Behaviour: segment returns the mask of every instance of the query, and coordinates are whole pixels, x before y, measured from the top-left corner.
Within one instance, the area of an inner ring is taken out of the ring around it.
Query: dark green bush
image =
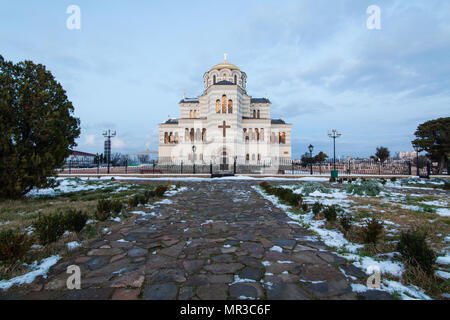
[[[111,210],[114,214],[118,214],[122,211],[123,207],[123,203],[119,200],[115,199],[116,200],[112,200],[110,204]]]
[[[40,244],[45,245],[57,241],[64,233],[66,229],[66,225],[65,216],[62,214],[56,212],[51,214],[45,215],[39,215],[39,218],[33,224],[36,232],[37,232]]]
[[[392,182],[396,182],[397,180],[397,178],[395,177],[393,177],[389,180]]]
[[[104,221],[108,219],[110,217],[111,213],[111,202],[110,200],[100,199],[97,204],[97,209],[95,213],[96,219],[100,221]]]
[[[322,210],[322,212],[327,221],[332,222],[336,221],[337,217],[337,211],[338,211],[335,205],[331,205],[326,207]]]
[[[139,200],[137,196],[138,195],[135,195],[128,198],[128,204],[130,208],[132,208],[138,206],[139,202]]]
[[[384,178],[382,178],[380,182],[381,182],[382,185],[385,185],[387,182],[388,181]]]
[[[26,232],[22,232],[18,230],[8,229],[10,230],[6,230],[0,231],[0,260],[8,266],[13,264],[24,257],[30,248],[32,244],[32,237],[28,236]]]
[[[329,182],[331,183],[336,182],[336,178],[334,177],[330,177]]]
[[[308,210],[308,204],[306,203],[302,203],[302,211],[306,213]]]
[[[147,190],[144,192],[144,196],[147,202],[152,198],[154,198],[156,195],[155,191],[151,190]]]
[[[384,227],[383,226],[382,222],[379,221],[375,218],[370,219],[363,228],[363,238],[365,243],[372,244],[376,244],[379,239],[382,235]]]
[[[312,209],[314,216],[318,216],[321,211],[323,207],[323,205],[319,202],[315,202],[312,207]]]
[[[343,179],[341,178],[340,178],[336,181],[338,181],[338,183],[342,184],[343,183]]]
[[[400,236],[400,240],[397,245],[397,249],[401,254],[405,262],[413,266],[418,266],[424,271],[431,276],[434,272],[434,265],[436,261],[436,255],[432,249],[428,245],[426,241],[427,233],[416,230],[411,231],[409,230],[406,232],[402,232]]]
[[[82,211],[72,209],[67,212],[64,214],[65,226],[66,230],[78,233],[84,228],[88,219],[88,215]]]
[[[264,181],[259,184],[262,189],[266,190],[266,191],[270,189],[271,187],[269,183],[265,181]]]
[[[343,215],[339,220],[340,224],[345,231],[346,232],[350,231],[351,229],[353,220],[351,216],[347,215]]]
[[[158,197],[162,197],[167,190],[168,189],[167,186],[163,185],[158,185],[156,189],[155,190],[155,195]]]
[[[144,194],[138,194],[137,197],[138,203],[142,205],[145,205],[147,202],[147,200]]]

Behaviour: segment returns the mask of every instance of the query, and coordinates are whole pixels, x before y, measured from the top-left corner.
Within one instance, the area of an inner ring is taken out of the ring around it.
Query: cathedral
[[[190,98],[184,97],[179,103],[181,116],[177,119],[170,119],[159,125],[159,164],[179,164],[183,162],[187,164],[215,164],[226,170],[235,162],[240,165],[246,164],[251,165],[272,166],[292,160],[291,139],[291,124],[287,124],[283,119],[271,119],[271,101],[267,98],[255,98],[247,94],[246,88],[247,80],[247,75],[236,66],[228,62],[225,55],[224,61],[214,66],[203,75],[204,85],[204,90],[202,95],[196,98]]]

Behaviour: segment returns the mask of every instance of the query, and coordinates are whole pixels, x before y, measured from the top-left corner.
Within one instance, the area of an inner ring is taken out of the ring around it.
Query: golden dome
[[[240,70],[239,67],[235,66],[235,65],[230,63],[226,60],[227,56],[228,55],[224,54],[224,61],[221,63],[217,64],[210,69],[213,70],[227,69],[236,70]]]

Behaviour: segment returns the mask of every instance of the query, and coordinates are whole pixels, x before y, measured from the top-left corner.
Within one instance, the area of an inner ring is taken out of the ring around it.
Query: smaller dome
[[[221,63],[217,64],[210,69],[213,70],[229,69],[234,70],[240,70],[239,67],[238,67],[233,64],[229,63],[226,59],[227,55],[225,53],[224,55],[224,61]]]

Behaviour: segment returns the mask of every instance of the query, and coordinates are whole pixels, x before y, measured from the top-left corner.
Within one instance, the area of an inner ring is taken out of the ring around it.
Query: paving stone
[[[148,254],[148,250],[140,248],[134,248],[127,251],[128,256],[133,257],[133,258],[140,257],[144,256]]]
[[[228,285],[224,284],[212,284],[210,285],[200,286],[197,290],[197,296],[202,300],[225,300],[227,297]]]
[[[251,298],[255,299],[258,297],[258,293],[256,289],[252,286],[248,284],[244,283],[237,283],[232,285],[231,285],[229,290],[231,299],[232,298],[239,299]]]
[[[113,288],[100,288],[98,289],[89,289],[73,290],[69,290],[60,297],[60,299],[65,300],[106,300],[110,298],[112,296]]]
[[[304,291],[303,291],[299,285],[295,284],[278,283],[274,283],[273,285],[267,288],[267,298],[270,300],[311,300],[310,296]]]
[[[262,277],[264,275],[264,271],[261,269],[257,269],[249,267],[246,267],[240,272],[239,277],[243,279],[251,279],[257,281],[259,281]]]
[[[150,277],[150,281],[152,284],[155,283],[159,283],[178,282],[182,282],[186,281],[184,270],[178,269],[163,269],[156,272]]]
[[[205,266],[204,269],[211,272],[216,274],[233,273],[234,273],[245,266],[239,263],[216,263],[218,264],[213,264]]]
[[[366,300],[396,300],[390,294],[384,291],[378,290],[367,290],[367,291],[362,293],[358,293],[358,296],[360,296],[364,298]]]
[[[144,289],[143,295],[143,299],[148,300],[173,300],[176,298],[178,291],[178,286],[172,283],[168,283],[164,284],[159,284],[151,285]]]
[[[351,288],[346,280],[331,280],[324,282],[320,283],[316,283],[305,286],[305,289],[309,292],[314,296],[318,298],[328,298],[334,296],[341,295],[352,292]]]
[[[89,256],[113,256],[122,253],[122,250],[118,248],[105,248],[103,249],[94,249],[90,250],[87,254]]]
[[[211,259],[214,261],[220,263],[230,263],[234,261],[235,260],[233,256],[229,254],[220,254],[222,255],[215,256]]]
[[[112,300],[137,300],[139,296],[140,292],[140,289],[117,289],[114,293],[112,297]]]
[[[194,287],[187,286],[183,286],[185,287],[180,288],[178,299],[179,300],[190,300],[195,296],[195,292]]]
[[[183,261],[183,266],[187,273],[192,273],[196,271],[202,267],[204,265],[205,261],[203,260],[185,260],[187,261]]]
[[[90,270],[96,270],[101,268],[109,263],[109,260],[110,258],[106,256],[102,256],[104,257],[95,257],[90,259],[86,264]]]

